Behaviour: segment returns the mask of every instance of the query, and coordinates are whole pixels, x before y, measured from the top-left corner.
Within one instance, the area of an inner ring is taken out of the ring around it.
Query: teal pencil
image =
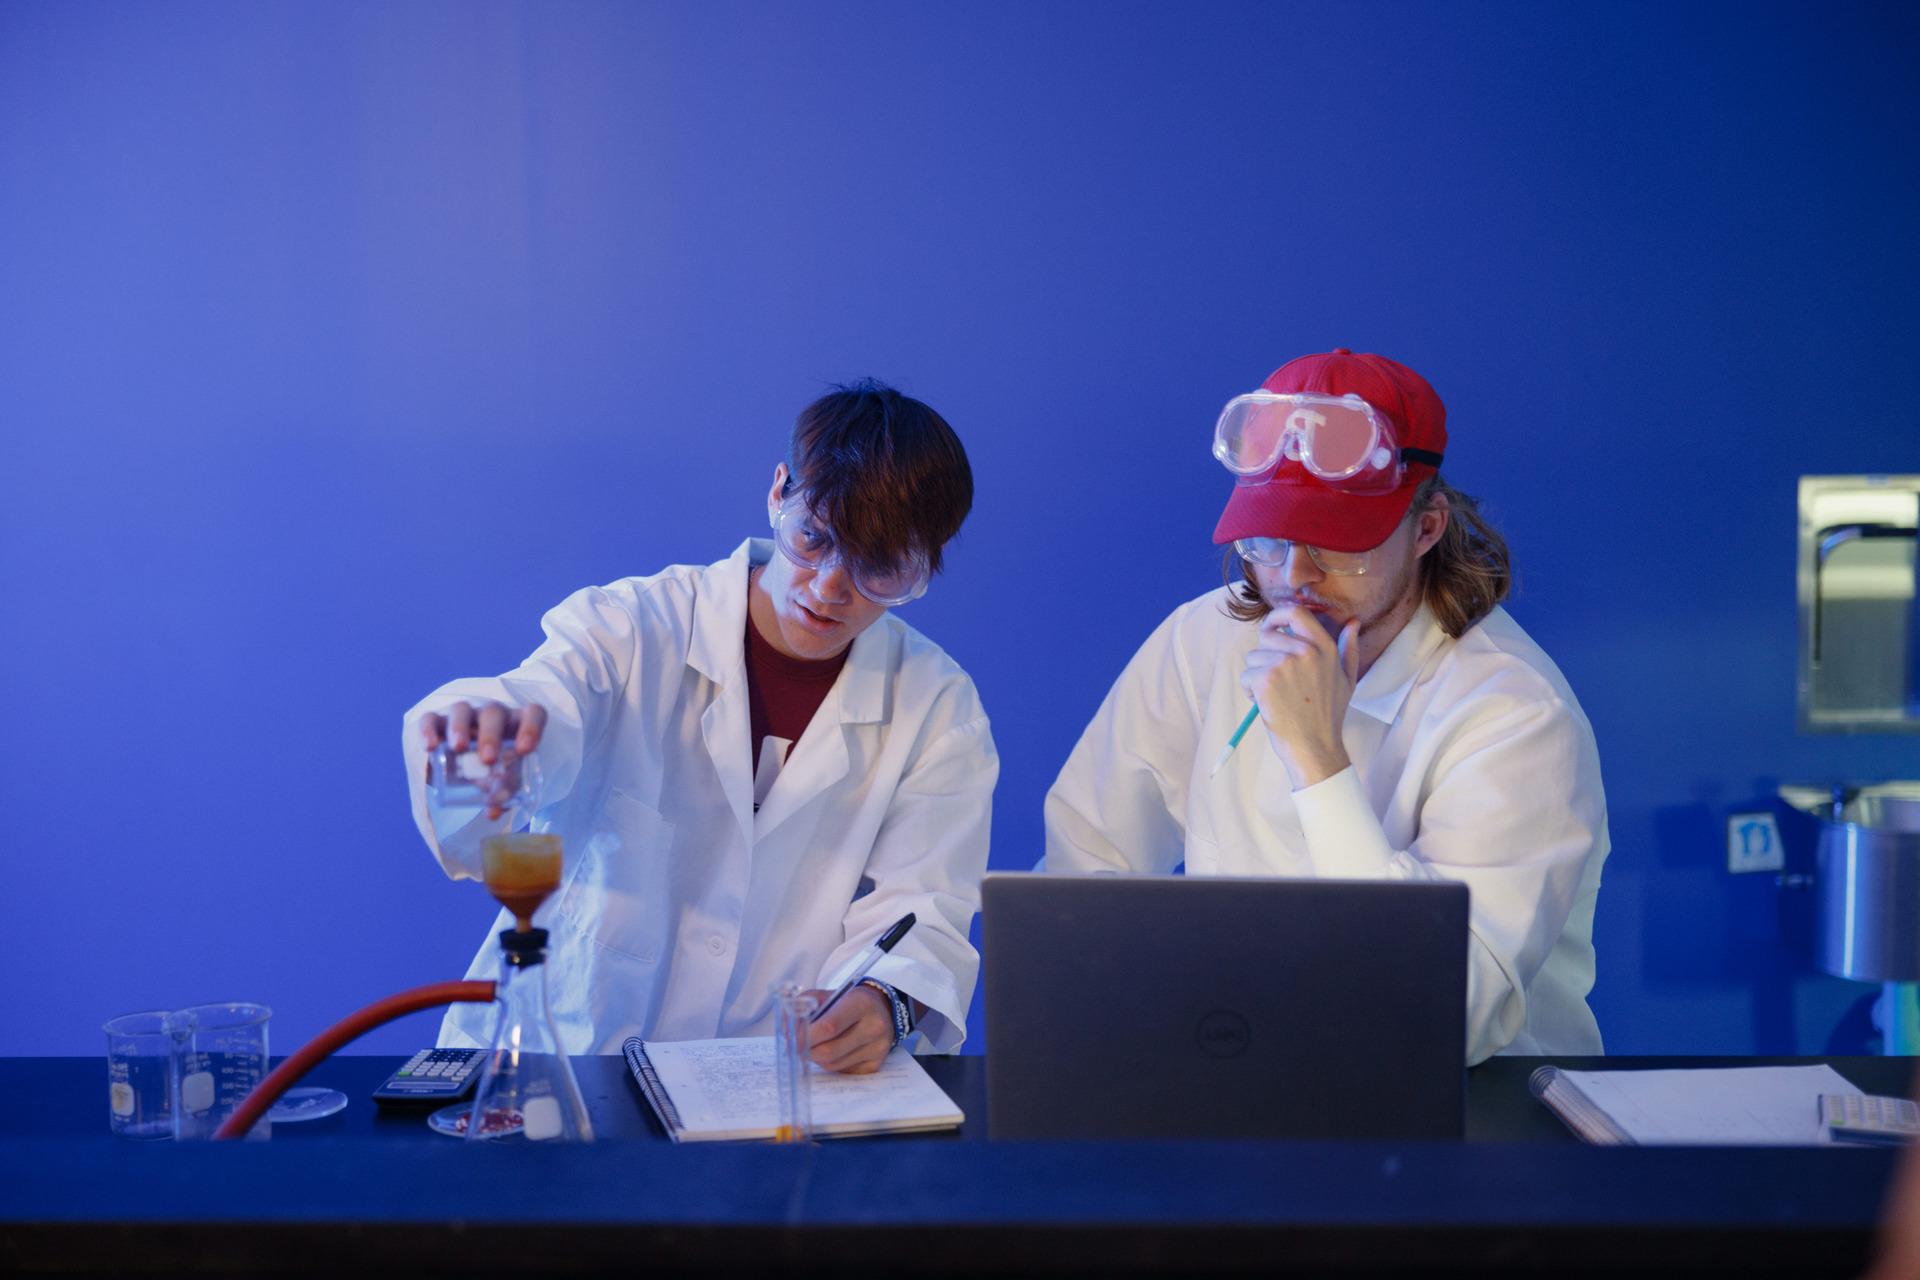
[[[1210,777],[1215,776],[1223,768],[1242,739],[1258,718],[1259,708],[1256,704],[1250,707],[1216,760],[1210,772]]]

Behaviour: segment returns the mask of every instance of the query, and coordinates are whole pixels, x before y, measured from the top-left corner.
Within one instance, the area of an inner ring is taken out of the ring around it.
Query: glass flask
[[[546,929],[501,931],[502,967],[496,997],[496,1022],[490,1050],[472,1103],[443,1110],[468,1112],[464,1129],[466,1140],[592,1141],[590,1117],[550,1013],[546,985]]]

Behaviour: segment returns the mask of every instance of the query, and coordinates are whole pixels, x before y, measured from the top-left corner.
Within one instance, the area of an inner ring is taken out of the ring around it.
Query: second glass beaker
[[[233,1002],[195,1006],[169,1014],[166,1025],[172,1044],[170,1098],[174,1137],[178,1140],[208,1139],[268,1073],[268,1007],[260,1004]],[[271,1120],[263,1115],[245,1135],[253,1140],[270,1137]]]

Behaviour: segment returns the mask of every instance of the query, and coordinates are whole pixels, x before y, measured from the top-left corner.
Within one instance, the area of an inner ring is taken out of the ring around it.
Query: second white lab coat
[[[1596,975],[1592,928],[1601,868],[1610,848],[1597,749],[1589,723],[1559,670],[1502,608],[1454,639],[1447,637],[1424,604],[1357,684],[1341,732],[1352,767],[1298,792],[1258,723],[1216,777],[1212,765],[1249,704],[1239,681],[1259,628],[1227,617],[1223,587],[1176,609],[1143,645],[1110,691],[1046,798],[1046,868],[1061,871],[1170,871],[1183,861],[1188,874],[1457,880],[1471,888],[1467,1035],[1469,1063],[1497,1054],[1601,1054],[1600,1030],[1586,1000]]]
[[[480,838],[505,827],[466,810],[439,810],[428,798],[419,718],[461,700],[544,705],[550,716],[542,742],[543,806],[533,826],[562,835],[567,859],[564,885],[535,919],[550,932],[549,995],[564,1047],[570,1053],[617,1053],[627,1035],[670,1041],[771,1033],[774,986],[786,980],[813,987],[909,910],[917,925],[872,972],[928,1005],[920,1030],[927,1050],[949,1053],[960,1044],[980,962],[967,937],[987,859],[991,795],[999,768],[987,718],[970,678],[935,645],[889,613],[856,638],[845,666],[756,813],[744,651],[749,566],[772,555],[771,542],[749,539],[729,559],[707,567],[684,566],[577,592],[542,619],[547,641],[516,670],[497,678],[455,680],[407,712],[403,743],[417,826],[451,877],[473,877]],[[441,1044],[484,1044],[489,1008],[460,1004],[444,1019]],[[490,934],[474,958],[469,977],[496,977],[499,946]]]

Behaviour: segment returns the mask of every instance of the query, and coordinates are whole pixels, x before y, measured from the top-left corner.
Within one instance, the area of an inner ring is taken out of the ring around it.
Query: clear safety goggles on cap
[[[916,554],[896,564],[878,566],[844,560],[831,530],[814,516],[803,493],[791,488],[772,518],[775,545],[794,564],[818,572],[825,572],[837,564],[845,564],[853,584],[861,595],[876,604],[891,607],[908,603],[926,593],[930,575],[926,557]]]
[[[1358,395],[1334,396],[1315,393],[1278,393],[1260,390],[1230,399],[1216,423],[1213,455],[1245,484],[1273,469],[1285,458],[1297,461],[1319,481],[1340,491],[1359,494],[1388,494],[1403,482],[1407,462],[1423,462],[1438,467],[1443,455],[1426,450],[1401,446],[1391,420]]]

